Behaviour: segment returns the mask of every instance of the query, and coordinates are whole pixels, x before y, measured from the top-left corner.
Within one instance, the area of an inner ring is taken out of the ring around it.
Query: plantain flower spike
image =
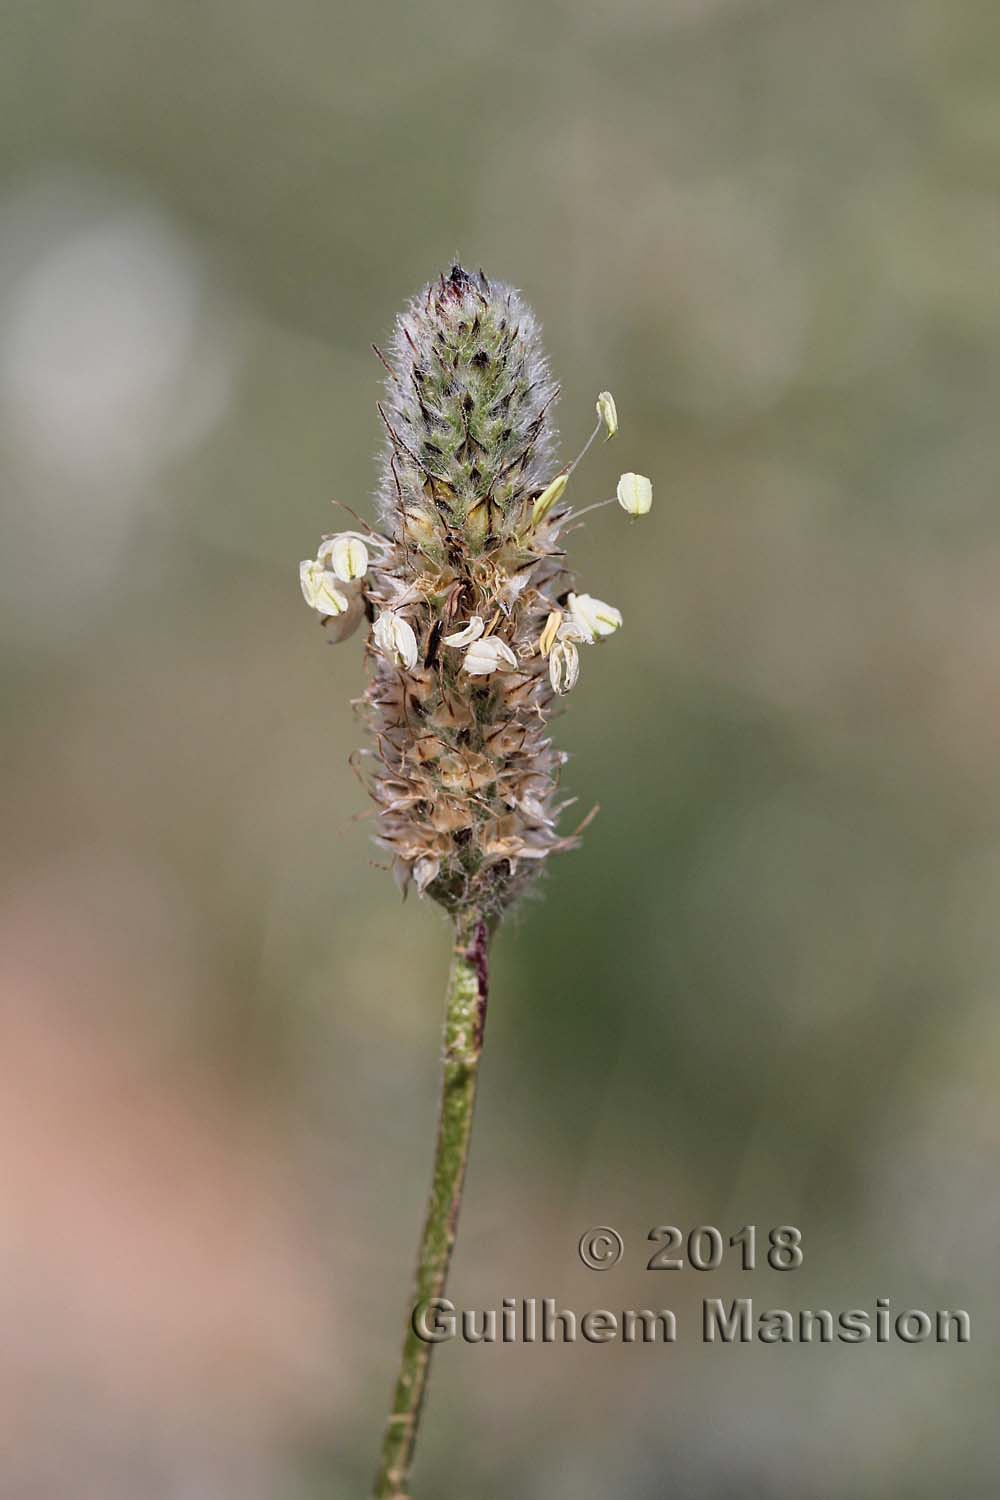
[[[377,811],[377,843],[388,853],[403,891],[410,883],[452,913],[479,912],[492,926],[554,854],[575,847],[579,838],[558,832],[564,753],[554,746],[549,722],[559,699],[576,683],[579,667],[577,643],[594,644],[620,627],[621,613],[590,595],[574,593],[562,534],[576,514],[564,499],[571,466],[558,468],[552,410],[558,391],[549,373],[534,317],[514,289],[456,265],[415,298],[400,316],[384,362],[390,371],[380,412],[387,435],[379,495],[380,526],[330,539],[316,562],[301,565],[306,601],[326,617],[351,608],[371,621],[366,690],[359,706],[371,735],[367,783]],[[617,431],[617,413],[610,393],[602,392],[596,409],[609,437]]]

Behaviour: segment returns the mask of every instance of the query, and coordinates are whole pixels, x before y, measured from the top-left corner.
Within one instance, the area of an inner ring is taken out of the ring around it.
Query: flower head
[[[492,922],[517,898],[551,854],[576,846],[577,838],[558,831],[564,753],[555,747],[549,721],[560,700],[579,679],[579,647],[614,633],[623,622],[619,611],[588,594],[573,592],[565,544],[567,527],[578,514],[564,501],[568,482],[580,461],[558,468],[551,411],[556,397],[532,314],[513,289],[455,266],[408,304],[384,360],[391,370],[380,412],[386,435],[379,526],[328,538],[316,560],[302,564],[303,593],[327,618],[327,634],[339,640],[365,618],[372,623],[366,662],[368,681],[361,708],[373,736],[367,781],[377,810],[377,836],[404,891],[409,883],[454,913],[473,911]],[[579,458],[605,429],[609,438],[619,430],[612,394],[602,391],[597,402],[598,423]],[[644,512],[640,476],[625,476],[619,486],[619,501],[636,514]]]
[[[636,517],[647,514],[651,510],[652,500],[652,483],[646,476],[627,471],[619,479],[616,492],[619,504],[629,515]]]

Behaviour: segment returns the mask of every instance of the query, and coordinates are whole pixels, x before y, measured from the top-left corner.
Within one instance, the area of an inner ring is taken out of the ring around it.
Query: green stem
[[[428,1300],[443,1297],[455,1239],[470,1138],[487,1003],[489,928],[478,912],[460,914],[455,920],[455,941],[448,983],[444,1031],[442,1090],[432,1180],[418,1256],[413,1300],[402,1350],[399,1373],[384,1436],[380,1464],[373,1493],[374,1500],[405,1500],[433,1345],[416,1335],[413,1312]]]

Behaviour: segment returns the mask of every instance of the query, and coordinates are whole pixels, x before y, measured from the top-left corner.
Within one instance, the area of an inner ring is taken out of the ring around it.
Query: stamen
[[[616,496],[602,501],[594,503],[578,511],[571,511],[566,518],[567,521],[575,521],[591,511],[616,503]]]
[[[572,475],[575,469],[583,459],[604,427],[603,421],[599,419],[592,433],[576,458],[571,464],[567,471],[567,478]]]

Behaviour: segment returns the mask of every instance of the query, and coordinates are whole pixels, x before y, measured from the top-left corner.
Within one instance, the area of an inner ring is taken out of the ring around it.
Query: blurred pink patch
[[[0,1241],[1,1411],[16,1434],[18,1483],[58,1488],[69,1478],[76,1441],[123,1455],[150,1442],[183,1469],[185,1453],[224,1469],[230,1453],[260,1465],[330,1411],[332,1374],[324,1356],[335,1347],[320,1268],[304,1237],[305,1214],[283,1179],[277,1126],[171,1036],[171,1017],[149,1003],[192,986],[189,946],[175,901],[154,874],[106,854],[49,866],[0,911],[0,1040],[5,1082],[0,1094]]]

